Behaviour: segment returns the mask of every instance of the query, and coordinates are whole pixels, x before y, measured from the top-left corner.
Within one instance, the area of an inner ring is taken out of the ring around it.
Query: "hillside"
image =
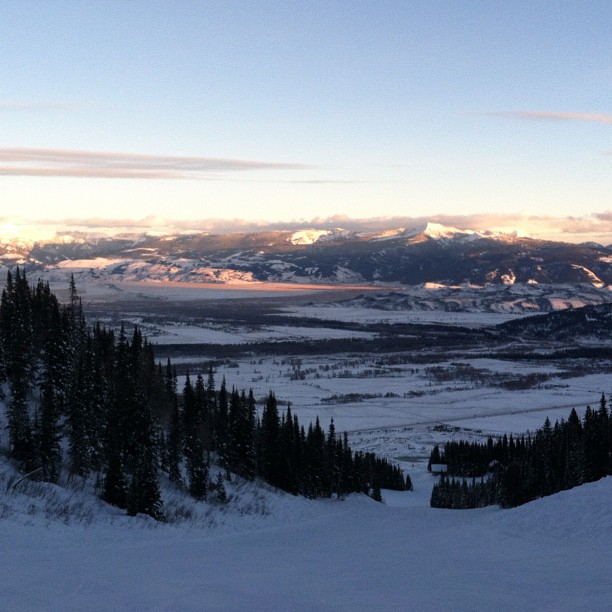
[[[393,291],[372,291],[344,301],[337,302],[335,306],[366,308],[389,312],[413,311],[418,312],[437,311],[451,313],[490,313],[514,315],[521,315],[552,312],[561,310],[579,308],[586,305],[606,303],[612,299],[612,292],[607,288],[602,288],[583,283],[490,285],[484,286],[464,285],[452,286],[435,283],[427,283],[423,285],[407,287]]]
[[[139,517],[130,521],[99,509],[87,527],[60,515],[51,519],[20,496],[13,496],[20,515],[5,517],[0,523],[3,605],[7,610],[160,610],[330,610],[349,611],[367,609],[379,611],[461,609],[592,611],[608,611],[612,593],[609,577],[611,520],[609,511],[612,483],[611,477],[510,510],[449,511],[428,509],[423,493],[386,494],[387,506],[359,496],[340,501],[316,502],[263,491],[251,500],[262,509],[261,513],[231,515],[209,510],[203,522],[185,527],[152,524]],[[69,503],[87,506],[82,493],[74,492]],[[417,491],[430,490],[426,481],[419,481]]]
[[[590,305],[574,309],[568,309],[543,315],[537,315],[518,320],[509,321],[498,326],[498,329],[511,336],[522,338],[539,339],[546,339],[550,341],[566,341],[576,339],[597,339],[609,341],[612,337],[612,303]]]
[[[0,266],[9,267],[19,264],[38,273],[45,272],[52,277],[54,273],[76,272],[82,282],[89,278],[120,280],[161,280],[211,282],[241,282],[266,281],[300,283],[391,283],[406,285],[427,283],[491,285],[580,283],[600,287],[612,285],[612,249],[595,244],[572,244],[539,240],[481,230],[460,230],[431,223],[419,228],[395,228],[369,233],[358,233],[336,228],[314,228],[291,231],[269,231],[221,234],[197,233],[160,236],[147,234],[111,236],[70,233],[46,241],[0,240]]]

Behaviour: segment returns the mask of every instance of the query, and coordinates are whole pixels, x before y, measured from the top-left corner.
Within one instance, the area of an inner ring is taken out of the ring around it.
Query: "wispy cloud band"
[[[593,122],[612,125],[612,114],[592,113],[560,112],[546,111],[516,110],[514,111],[508,111],[490,112],[485,114],[490,116],[509,117],[547,121],[582,121]]]
[[[309,167],[301,164],[187,156],[171,156],[55,149],[25,148],[0,148],[0,176],[29,176],[52,177],[146,179],[172,179],[205,178],[221,173],[258,170],[286,170],[305,169]]]

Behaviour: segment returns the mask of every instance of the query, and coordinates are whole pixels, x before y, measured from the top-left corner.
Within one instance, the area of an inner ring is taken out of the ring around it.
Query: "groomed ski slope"
[[[13,517],[0,521],[0,577],[1,609],[11,611],[130,610],[179,611],[393,611],[468,610],[609,611],[612,607],[612,477],[510,510],[491,508],[473,511],[432,510],[425,505],[431,477],[418,477],[415,494],[385,492],[386,506],[359,495],[343,500],[312,501],[270,493],[270,516],[234,518],[218,529],[189,526],[156,526],[139,518],[130,520],[117,516],[115,524],[97,520],[87,526],[45,521],[40,515]]]

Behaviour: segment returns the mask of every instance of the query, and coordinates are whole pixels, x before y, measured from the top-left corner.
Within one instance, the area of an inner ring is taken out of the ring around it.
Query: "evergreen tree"
[[[31,427],[27,404],[27,387],[20,377],[13,378],[11,386],[11,398],[8,410],[9,450],[10,456],[23,463],[32,459],[30,446],[31,442]]]
[[[195,393],[191,384],[189,375],[187,373],[183,395],[184,448],[189,482],[189,491],[193,497],[200,500],[205,498],[207,491],[208,469],[205,461],[203,445],[201,435],[201,416],[198,410]]]
[[[3,387],[7,380],[7,364],[5,355],[3,339],[0,333],[0,400],[4,400],[5,396]]]
[[[331,496],[338,491],[339,485],[338,481],[339,475],[339,466],[340,458],[338,455],[338,444],[336,438],[335,425],[334,425],[333,417],[330,422],[325,448],[326,465],[325,470],[325,482]]]
[[[102,499],[108,503],[123,509],[127,507],[128,492],[127,487],[127,483],[120,453],[110,453],[110,457],[108,462],[103,485]]]
[[[240,394],[234,389],[231,394],[230,399],[228,426],[227,447],[223,458],[228,470],[248,479],[252,479],[255,474],[255,450],[254,446],[255,426],[255,401],[251,390],[248,399],[244,391]]]
[[[279,449],[280,421],[276,398],[274,394],[270,392],[266,401],[262,414],[259,435],[261,456],[259,460],[259,470],[264,480],[277,487],[280,482],[280,472],[279,468],[280,460]]]
[[[244,396],[244,391],[242,402],[244,406],[244,416],[242,424],[241,457],[241,475],[245,478],[251,480],[255,477],[256,471],[256,456],[255,447],[256,425],[256,402],[251,388],[245,401]]]
[[[371,495],[372,499],[378,502],[382,503],[382,495],[380,485],[376,482],[373,486],[372,492]]]
[[[441,457],[439,448],[439,444],[435,444],[431,452],[428,462],[427,469],[430,473],[432,464],[437,465],[441,463]]]
[[[171,421],[169,427],[167,442],[167,467],[170,480],[175,483],[179,483],[182,481],[180,467],[182,456],[182,450],[183,442],[181,432],[180,412],[179,410],[178,399],[175,395],[173,399],[173,405]]]
[[[226,490],[224,483],[223,474],[220,472],[218,472],[215,483],[216,498],[219,503],[224,504],[228,503],[228,498]]]
[[[60,436],[58,428],[58,421],[59,415],[55,401],[53,386],[47,383],[43,388],[41,399],[40,412],[40,420],[38,438],[39,464],[42,469],[42,479],[47,482],[56,483],[59,477],[62,456],[60,445]]]
[[[131,482],[126,501],[128,513],[134,515],[139,513],[146,514],[157,520],[164,520],[160,490],[157,478],[158,462],[158,456],[152,422],[149,414],[143,423],[147,442],[143,447],[142,452],[133,473]]]
[[[207,455],[207,461],[210,465],[210,459],[211,453],[216,447],[216,416],[218,411],[216,398],[214,374],[212,364],[209,368],[207,382],[204,391],[204,395],[199,401],[201,402],[203,414],[203,436],[202,438],[205,451]]]

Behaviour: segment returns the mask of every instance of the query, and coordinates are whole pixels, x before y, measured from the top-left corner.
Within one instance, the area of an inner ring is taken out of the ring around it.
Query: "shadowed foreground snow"
[[[171,526],[131,527],[125,518],[113,525],[95,522],[87,526],[49,523],[34,515],[29,525],[10,517],[0,522],[0,588],[3,610],[165,610],[178,611],[205,610],[295,611],[360,610],[555,610],[611,610],[612,597],[612,477],[510,510],[488,509],[472,511],[433,510],[418,502],[425,494],[386,492],[387,506],[358,495],[345,500],[313,502],[285,496],[273,500],[273,515],[248,523],[248,530],[240,530],[238,517],[235,530]]]

